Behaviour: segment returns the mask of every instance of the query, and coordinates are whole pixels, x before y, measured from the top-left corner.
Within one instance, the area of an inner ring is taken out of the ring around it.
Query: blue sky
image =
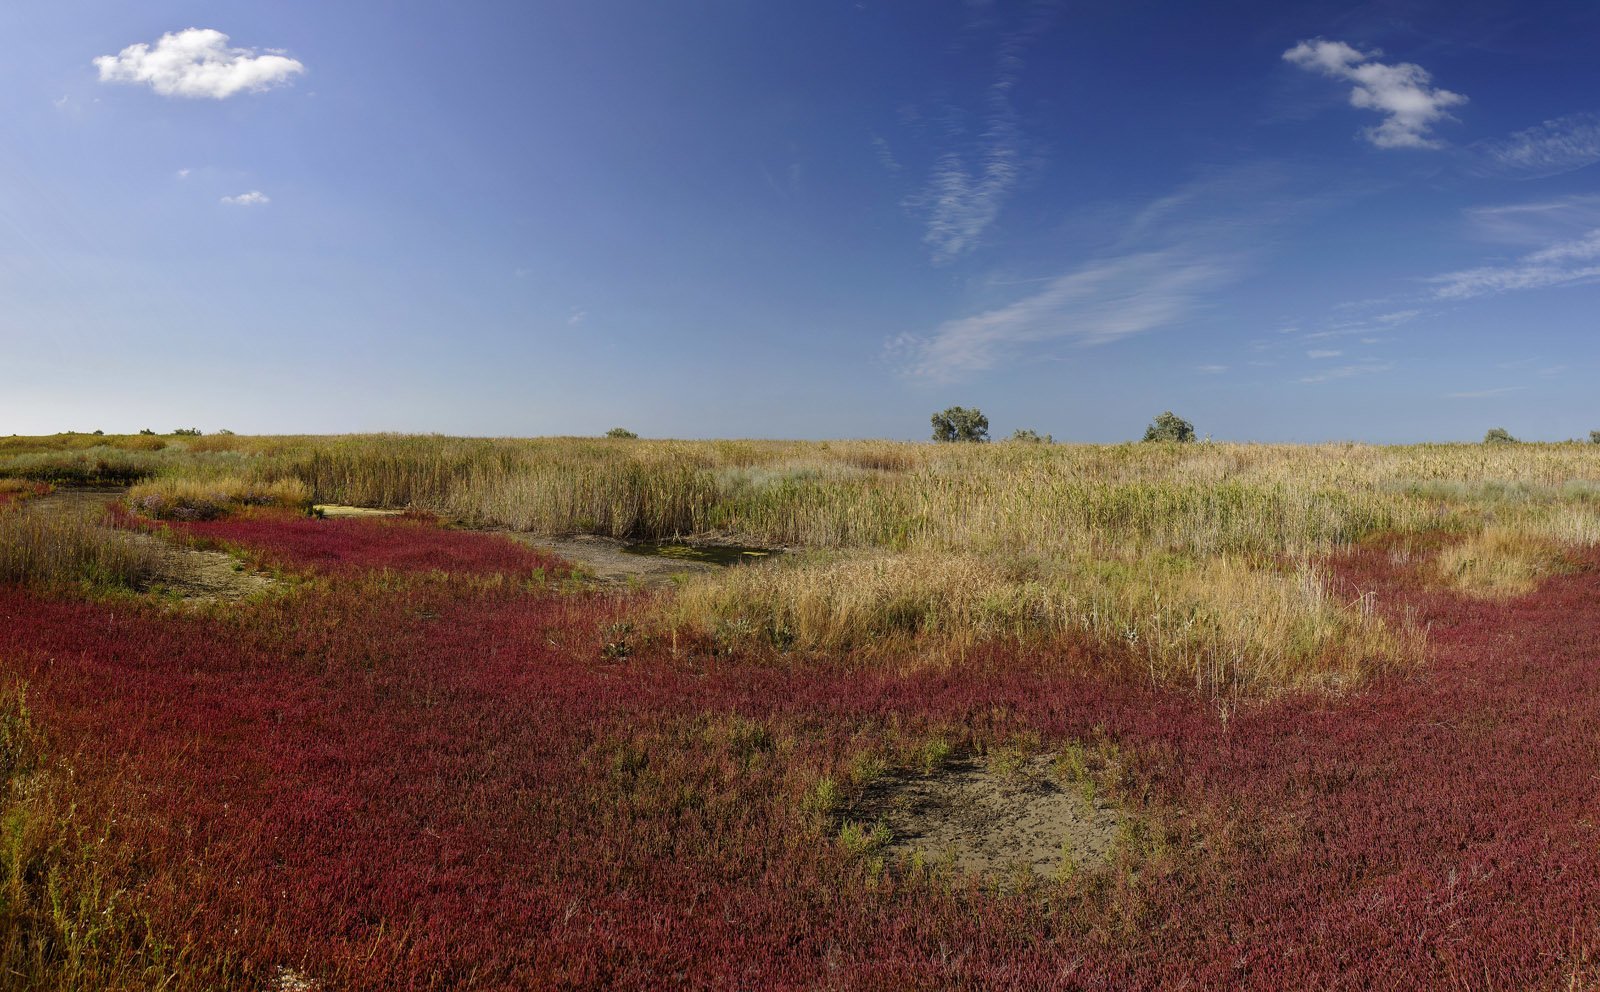
[[[1584,2],[1170,3],[844,2],[261,2],[12,0],[0,12],[11,46],[0,79],[0,433],[185,426],[253,432],[431,431],[490,435],[593,434],[620,423],[649,436],[926,437],[930,412],[954,404],[982,407],[998,436],[1022,426],[1084,442],[1136,438],[1153,415],[1170,407],[1216,438],[1265,441],[1477,439],[1492,425],[1544,440],[1600,429],[1600,58],[1600,5]]]

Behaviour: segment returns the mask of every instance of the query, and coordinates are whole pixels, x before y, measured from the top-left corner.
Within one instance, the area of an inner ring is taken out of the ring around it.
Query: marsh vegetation
[[[331,988],[653,985],[684,972],[769,984],[1042,986],[1071,965],[1089,988],[1209,986],[1303,988],[1338,977],[1427,986],[1466,966],[1444,932],[1471,933],[1495,984],[1530,988],[1589,982],[1598,949],[1568,924],[1592,920],[1600,862],[1588,822],[1599,683],[1582,632],[1600,628],[1592,589],[1600,540],[1600,456],[1593,445],[1272,446],[1165,440],[1114,446],[839,442],[76,435],[0,442],[0,738],[8,848],[0,968],[35,987],[264,988],[287,974]],[[166,548],[220,556],[245,573],[283,577],[273,594],[193,603],[151,583]],[[600,543],[617,557],[661,564],[660,582],[597,582],[530,542],[555,550]],[[111,509],[48,513],[49,486],[126,483]],[[1510,925],[1503,905],[1537,882],[1536,926]],[[1363,899],[1385,891],[1381,941]],[[314,514],[314,505],[395,512]],[[1323,950],[1361,947],[1360,965]]]

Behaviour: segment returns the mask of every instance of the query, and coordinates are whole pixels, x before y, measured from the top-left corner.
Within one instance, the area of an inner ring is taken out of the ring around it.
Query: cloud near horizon
[[[1131,209],[1122,233],[1102,250],[1052,277],[1025,280],[1042,288],[998,306],[943,322],[925,333],[904,333],[886,343],[885,358],[906,378],[928,382],[950,382],[1004,366],[1056,344],[1103,345],[1136,335],[1178,326],[1194,318],[1223,289],[1245,276],[1269,231],[1313,208],[1326,193],[1292,187],[1274,164],[1252,163],[1203,176],[1169,194]]]
[[[229,36],[214,29],[191,28],[163,35],[153,46],[143,43],[126,46],[118,55],[94,58],[101,82],[151,86],[159,95],[223,100],[242,92],[258,92],[282,85],[306,71],[304,64],[281,54],[257,55],[253,49],[228,47]]]
[[[1299,378],[1297,382],[1308,384],[1328,382],[1362,376],[1386,373],[1395,369],[1392,362],[1368,359],[1357,363],[1340,366]]]
[[[1563,241],[1525,255],[1510,264],[1495,266],[1484,266],[1431,277],[1425,281],[1434,286],[1433,295],[1438,300],[1462,300],[1514,291],[1600,281],[1600,229],[1596,229],[1579,238]]]
[[[1330,77],[1348,80],[1355,84],[1350,94],[1350,103],[1355,107],[1374,110],[1387,116],[1383,123],[1362,131],[1368,141],[1379,148],[1439,148],[1443,142],[1430,136],[1433,126],[1441,120],[1452,119],[1447,108],[1468,102],[1464,95],[1431,86],[1432,75],[1420,66],[1410,63],[1388,64],[1376,61],[1382,51],[1363,52],[1346,43],[1318,38],[1301,42],[1283,53],[1282,58],[1298,67]]]
[[[890,353],[900,359],[906,376],[943,383],[992,368],[1017,348],[1026,344],[1054,340],[1072,340],[1082,344],[1101,344],[1175,323],[1189,314],[1202,294],[1233,274],[1228,266],[1192,253],[1173,249],[1137,253],[1092,262],[1050,281],[1043,290],[1005,306],[942,324],[929,336],[904,335],[890,343]]]

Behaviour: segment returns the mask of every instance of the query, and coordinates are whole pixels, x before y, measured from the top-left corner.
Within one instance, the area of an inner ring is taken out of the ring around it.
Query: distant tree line
[[[932,441],[944,443],[979,443],[989,441],[989,420],[978,408],[953,406],[932,415]],[[1164,411],[1155,418],[1146,430],[1143,440],[1147,442],[1166,442],[1187,443],[1197,440],[1193,424],[1170,411]],[[1007,440],[1014,443],[1054,444],[1053,435],[1040,433],[1032,429],[1020,428],[1014,431]]]
[[[932,441],[944,443],[980,443],[989,441],[989,420],[979,409],[953,406],[932,415]],[[1192,423],[1169,410],[1158,414],[1148,426],[1142,438],[1143,442],[1190,443],[1198,439]],[[1015,443],[1054,444],[1054,436],[1026,428],[1017,428],[1006,440]],[[1484,444],[1516,444],[1520,441],[1503,427],[1489,429],[1483,440]],[[1591,430],[1587,436],[1590,443],[1600,445],[1600,430]]]

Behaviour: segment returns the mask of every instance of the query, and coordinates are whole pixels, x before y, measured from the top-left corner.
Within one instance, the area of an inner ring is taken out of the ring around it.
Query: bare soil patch
[[[1087,781],[1061,781],[1050,757],[1029,760],[1018,769],[1003,771],[975,760],[954,763],[932,774],[881,781],[870,788],[858,811],[863,819],[882,822],[893,835],[884,851],[904,858],[919,852],[928,864],[948,863],[958,870],[992,878],[1014,877],[1021,870],[1047,879],[1104,866],[1111,860],[1125,816],[1113,803],[1095,794]]]
[[[172,592],[187,600],[205,601],[242,599],[273,587],[277,582],[270,576],[248,569],[239,560],[224,552],[200,550],[174,545],[156,536],[129,532],[130,539],[152,543],[159,546],[162,564],[149,586]]]
[[[610,585],[639,585],[647,587],[659,587],[671,584],[676,577],[716,571],[721,566],[708,562],[632,553],[626,550],[629,542],[592,535],[579,535],[568,537],[550,537],[511,532],[505,532],[505,536],[524,544],[553,553],[580,567],[598,582]]]
[[[352,517],[363,518],[401,516],[405,511],[400,510],[332,504],[316,504],[311,508],[314,512],[326,518],[343,518]]]

